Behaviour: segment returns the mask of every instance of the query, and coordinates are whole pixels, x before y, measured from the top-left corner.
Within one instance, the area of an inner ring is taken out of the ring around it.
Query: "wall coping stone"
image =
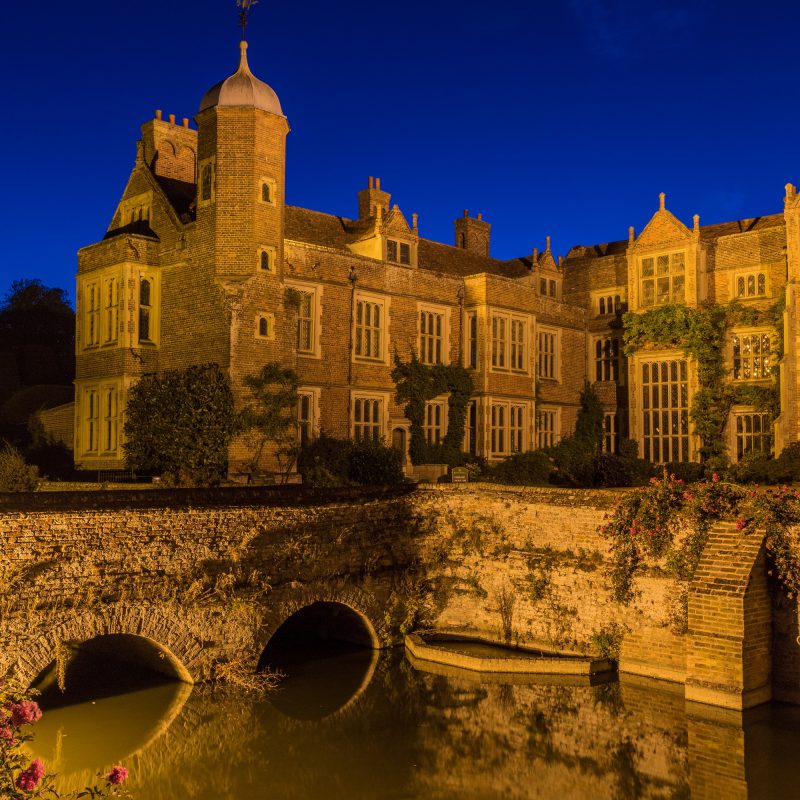
[[[361,503],[398,498],[413,493],[414,484],[400,484],[383,487],[305,488],[301,485],[244,487],[178,488],[151,489],[25,492],[21,493],[0,493],[0,512],[24,512],[129,509],[163,509],[254,507],[295,507]]]

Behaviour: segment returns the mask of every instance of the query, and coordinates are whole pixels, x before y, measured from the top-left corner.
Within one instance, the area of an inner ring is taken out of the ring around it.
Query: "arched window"
[[[614,309],[615,313],[619,313],[621,309],[621,299],[620,295],[615,295],[614,300]]]
[[[754,296],[756,291],[755,276],[750,274],[747,278],[747,296]]]
[[[262,202],[269,203],[272,201],[271,194],[271,190],[269,184],[265,182],[262,182],[261,189],[261,198]]]
[[[264,316],[259,319],[259,336],[263,337],[267,337],[269,335],[268,320]]]
[[[745,281],[744,277],[739,277],[737,281],[737,296],[741,297],[745,295]]]
[[[466,249],[466,238],[464,233],[460,233],[460,240],[459,244],[460,248],[465,249]]]
[[[606,312],[606,308],[605,299],[606,298],[602,297],[599,300],[599,313],[603,316]]]
[[[269,255],[268,251],[262,251],[260,255],[260,265],[262,270],[270,271],[270,262]]]
[[[763,296],[766,292],[765,281],[765,277],[764,273],[759,273],[757,278],[758,282],[758,294]]]

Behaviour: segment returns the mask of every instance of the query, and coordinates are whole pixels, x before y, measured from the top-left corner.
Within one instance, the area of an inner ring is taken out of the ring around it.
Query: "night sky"
[[[452,243],[452,220],[467,208],[492,222],[492,255],[504,258],[527,254],[550,234],[557,255],[572,246],[626,238],[629,224],[640,230],[658,206],[658,192],[667,192],[667,206],[688,224],[696,211],[704,224],[781,211],[784,183],[800,181],[800,2],[708,0],[496,0],[259,2],[248,30],[250,67],[276,90],[292,127],[288,145],[287,202],[349,217],[356,216],[356,192],[375,174],[407,215],[418,211],[422,236]],[[139,127],[157,109],[192,118],[206,89],[236,70],[239,34],[234,0],[174,0],[145,3],[42,1],[3,4],[0,62],[2,69],[3,246],[0,261],[0,297],[14,278],[35,277],[73,293],[77,249],[102,238],[134,162]]]

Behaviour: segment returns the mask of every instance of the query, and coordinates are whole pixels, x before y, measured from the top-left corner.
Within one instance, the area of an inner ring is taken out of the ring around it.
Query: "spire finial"
[[[659,195],[659,206],[660,210],[664,210],[665,208],[665,194],[666,193],[662,192]]]
[[[239,9],[239,25],[241,29],[242,41],[245,41],[245,30],[248,23],[248,16],[251,9],[259,0],[236,0],[236,4]]]

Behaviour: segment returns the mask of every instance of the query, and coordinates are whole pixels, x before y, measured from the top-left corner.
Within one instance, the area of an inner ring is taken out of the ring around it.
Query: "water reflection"
[[[370,680],[364,682],[364,662],[350,651],[295,674],[293,688],[263,701],[197,687],[159,737],[142,747],[154,717],[164,712],[168,693],[153,689],[48,713],[38,742],[44,757],[65,765],[87,766],[93,752],[98,768],[111,751],[103,750],[115,725],[122,737],[116,750],[139,747],[127,763],[132,771],[131,789],[139,800],[213,800],[269,797],[313,800],[407,798],[482,800],[497,798],[579,800],[652,798],[656,800],[794,797],[800,776],[800,708],[772,705],[742,715],[685,705],[682,687],[627,679],[610,683],[552,679],[488,681],[471,672],[438,674],[404,660],[402,652],[382,653],[369,670]],[[353,699],[318,719],[327,691],[338,686],[361,687]]]

